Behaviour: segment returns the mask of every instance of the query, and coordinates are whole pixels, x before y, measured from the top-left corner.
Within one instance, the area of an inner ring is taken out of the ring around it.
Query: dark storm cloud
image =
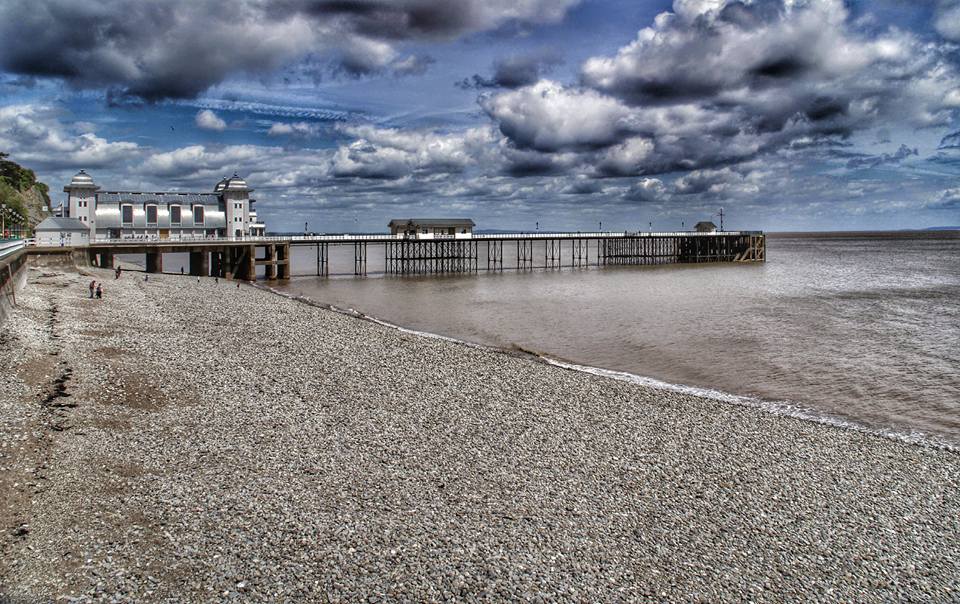
[[[358,74],[386,71],[402,74],[423,71],[428,59],[402,57],[394,46],[405,41],[452,38],[467,33],[494,28],[511,21],[557,21],[576,0],[519,0],[513,1],[461,0],[335,1],[287,0],[273,3],[245,0],[225,4],[211,0],[173,0],[163,3],[134,0],[9,0],[0,4],[0,68],[12,74],[63,79],[76,87],[114,89],[117,97],[133,96],[148,100],[192,97],[236,73],[267,73],[300,60],[334,59],[343,72]]]
[[[503,88],[516,88],[532,84],[551,72],[557,66],[564,62],[556,52],[544,51],[537,53],[514,56],[499,60],[494,63],[492,77],[488,78],[476,74],[457,83],[458,87],[465,89]]]

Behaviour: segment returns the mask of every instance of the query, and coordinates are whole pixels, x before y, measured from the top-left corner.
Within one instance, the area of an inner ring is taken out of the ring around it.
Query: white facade
[[[116,239],[135,238],[168,239],[263,236],[266,226],[258,221],[250,189],[239,175],[222,179],[213,192],[205,193],[123,191],[102,191],[82,169],[63,190],[67,193],[67,203],[62,207],[66,217],[76,220],[89,228],[92,235],[99,239]]]
[[[85,246],[90,242],[90,228],[86,226],[84,222],[77,219],[57,217],[50,217],[41,222],[34,230],[36,245],[50,247],[64,247]]]
[[[91,177],[81,170],[72,180],[70,185],[63,190],[68,193],[66,217],[74,218],[88,226],[91,232],[95,232],[96,226],[95,210],[96,206],[96,193],[99,188],[94,183]]]

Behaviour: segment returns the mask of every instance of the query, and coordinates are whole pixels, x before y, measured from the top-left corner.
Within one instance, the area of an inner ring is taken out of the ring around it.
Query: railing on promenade
[[[0,260],[1,260],[25,248],[26,242],[24,239],[13,239],[11,240],[0,240]]]

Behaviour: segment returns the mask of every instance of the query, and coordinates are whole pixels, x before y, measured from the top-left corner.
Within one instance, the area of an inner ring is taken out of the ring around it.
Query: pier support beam
[[[101,268],[113,268],[114,262],[113,253],[109,252],[101,251],[98,256],[99,256],[97,266]]]
[[[163,269],[162,260],[162,252],[148,252],[146,255],[146,272],[151,273],[162,273]]]
[[[189,265],[190,275],[197,276],[209,276],[209,265],[207,252],[189,252]]]

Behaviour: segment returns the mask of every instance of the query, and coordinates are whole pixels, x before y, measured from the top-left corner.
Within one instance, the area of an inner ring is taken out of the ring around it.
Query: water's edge
[[[451,342],[476,349],[525,358],[560,368],[630,383],[657,390],[669,391],[760,410],[772,414],[840,429],[853,431],[924,448],[960,453],[960,447],[919,431],[903,432],[894,430],[876,429],[853,421],[832,416],[789,401],[773,401],[706,388],[671,383],[626,372],[591,366],[558,359],[545,354],[520,348],[505,348],[481,344],[439,334],[407,328],[351,308],[342,308],[301,295],[296,295],[257,283],[251,283],[254,287],[297,302],[324,309],[417,336]]]

